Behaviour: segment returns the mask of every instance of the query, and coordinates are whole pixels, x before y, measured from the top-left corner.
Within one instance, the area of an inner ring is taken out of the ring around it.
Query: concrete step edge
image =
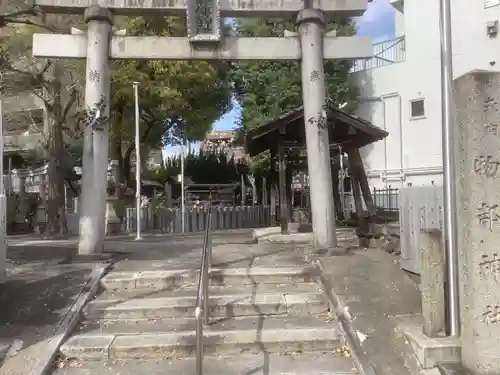
[[[234,283],[248,285],[259,283],[272,283],[289,282],[295,280],[299,280],[307,282],[315,281],[318,276],[317,271],[313,268],[309,266],[303,267],[270,268],[256,268],[246,269],[242,268],[226,269],[212,269],[209,274],[211,284],[219,285],[230,280]],[[105,289],[137,288],[154,287],[181,286],[186,283],[195,282],[199,275],[199,271],[195,270],[178,270],[174,271],[160,270],[154,271],[142,271],[138,272],[128,271],[121,271],[111,272],[101,280],[101,286]]]
[[[328,306],[324,297],[321,293],[299,293],[295,294],[266,294],[253,296],[249,295],[214,296],[209,299],[210,314],[218,317],[223,316],[229,317],[237,315],[286,314],[303,314],[320,313],[326,310]],[[125,301],[119,300],[95,300],[87,304],[83,310],[84,317],[88,319],[107,317],[119,317],[127,319],[174,317],[181,317],[188,313],[194,313],[196,305],[196,296],[190,297],[174,297],[143,299],[139,298]]]
[[[159,358],[176,358],[195,355],[196,331],[184,331],[182,332],[146,334],[120,335],[111,335],[83,334],[73,336],[61,346],[60,351],[64,356],[71,358],[102,359],[107,358],[113,359],[150,357]],[[204,351],[208,354],[236,354],[255,352],[261,352],[264,348],[268,351],[276,353],[301,352],[324,350],[335,350],[343,345],[343,339],[339,329],[329,328],[300,328],[284,330],[279,329],[258,331],[254,330],[204,331]]]
[[[339,354],[310,352],[296,355],[269,354],[265,356],[261,353],[252,355],[246,354],[235,356],[214,356],[208,355],[204,357],[204,364],[203,371],[204,375],[234,375],[263,374],[265,368],[269,374],[294,375],[309,375],[313,374],[330,375],[359,375],[350,358]],[[195,358],[156,360],[146,362],[142,359],[132,359],[120,361],[113,360],[91,361],[69,360],[60,369],[56,369],[53,375],[87,375],[91,374],[110,375],[135,375],[146,372],[150,375],[178,374],[183,375],[194,374],[196,370]]]
[[[164,332],[170,332],[193,331],[196,329],[196,322],[194,314],[188,317],[178,318],[171,318],[149,319],[145,318],[135,319],[102,319],[84,320],[79,323],[75,334],[114,334],[112,335],[142,334]],[[207,331],[222,331],[256,329],[264,330],[275,329],[285,330],[298,327],[305,328],[334,328],[338,327],[338,323],[330,318],[328,312],[303,316],[297,315],[264,315],[233,317],[234,318],[219,318],[211,316],[209,325],[203,328]]]
[[[241,285],[210,285],[210,296],[245,295],[284,294],[299,293],[308,293],[312,294],[319,293],[323,293],[321,287],[315,282],[297,282],[293,283],[287,282],[288,283],[266,284],[259,284],[255,286]],[[135,298],[151,298],[196,296],[198,291],[198,283],[192,283],[179,286],[160,288],[154,287],[150,288],[118,289],[102,290],[96,299],[99,300],[117,300],[115,299],[127,300]]]

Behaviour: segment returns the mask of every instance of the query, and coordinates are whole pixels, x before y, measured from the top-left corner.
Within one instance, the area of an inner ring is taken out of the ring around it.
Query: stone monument
[[[500,73],[486,72],[482,71],[470,73],[457,79],[454,84],[457,113],[457,174],[459,181],[457,188],[458,239],[460,262],[459,272],[461,293],[460,307],[462,326],[462,363],[473,375],[500,374],[500,186]]]

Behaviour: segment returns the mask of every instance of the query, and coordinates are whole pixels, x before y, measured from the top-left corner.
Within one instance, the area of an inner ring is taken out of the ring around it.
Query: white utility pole
[[[136,236],[135,240],[141,240],[141,200],[140,202],[141,194],[141,170],[140,147],[139,120],[139,109],[138,86],[138,82],[134,82],[133,85],[134,90],[135,108],[135,142],[136,164]]]
[[[180,177],[181,187],[181,227],[182,233],[185,233],[185,196],[184,171],[185,165],[184,167],[185,159],[185,142],[183,137],[181,138],[175,136],[171,136],[180,143],[181,151],[181,173]]]
[[[455,165],[455,138],[456,128],[454,118],[453,84],[451,19],[450,0],[440,0],[441,59],[442,118],[443,165],[444,211],[444,231],[446,262],[447,294],[447,309],[448,313],[447,332],[450,336],[460,336],[459,281],[458,274],[458,250],[457,225],[456,183],[457,179]]]

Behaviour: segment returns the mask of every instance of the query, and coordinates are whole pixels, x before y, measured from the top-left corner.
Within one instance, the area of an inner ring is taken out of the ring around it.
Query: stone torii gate
[[[301,60],[305,119],[314,239],[318,247],[336,247],[335,215],[330,168],[325,106],[324,59],[349,59],[368,58],[372,56],[371,39],[366,37],[336,37],[334,33],[324,34],[325,21],[333,17],[350,17],[363,15],[369,0],[120,0],[34,0],[45,13],[83,13],[88,26],[87,33],[77,32],[72,35],[54,34],[35,34],[33,38],[33,54],[38,57],[86,59],[86,79],[85,102],[90,112],[101,118],[90,120],[86,130],[83,164],[82,199],[80,225],[79,253],[84,254],[99,252],[103,249],[106,191],[106,168],[108,164],[109,98],[110,84],[109,59],[195,60]],[[149,11],[166,15],[187,15],[188,37],[139,37],[112,35],[113,14],[122,15],[147,15]],[[296,16],[299,33],[288,33],[282,38],[221,37],[221,17],[243,17],[276,18]]]

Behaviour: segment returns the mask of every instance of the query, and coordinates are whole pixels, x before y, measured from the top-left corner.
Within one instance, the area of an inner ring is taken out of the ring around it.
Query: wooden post
[[[263,206],[267,206],[268,199],[267,190],[267,180],[264,176],[262,179],[262,200],[261,205]]]
[[[279,190],[280,212],[280,218],[281,234],[288,234],[288,220],[287,205],[286,182],[286,172],[285,155],[285,151],[284,147],[280,146],[278,154],[279,181]]]
[[[246,192],[245,177],[243,173],[241,175],[241,207],[244,207],[246,202]]]
[[[285,179],[286,195],[287,201],[286,199],[287,209],[287,222],[291,222],[291,219],[293,215],[293,187],[292,189],[293,181],[293,171],[289,166],[287,169],[285,165],[285,173],[286,177]]]
[[[374,203],[369,186],[367,178],[362,161],[358,147],[348,151],[349,162],[350,161],[352,169],[357,178],[359,182],[360,187],[368,212],[370,216],[376,216],[376,211]]]
[[[271,225],[275,227],[277,219],[276,206],[277,189],[276,182],[276,169],[277,171],[276,164],[277,151],[275,147],[270,150],[271,152],[271,170],[273,171],[273,175],[274,175],[273,181],[270,187],[270,208],[272,221]]]
[[[353,197],[355,205],[356,215],[359,221],[362,217],[363,215],[363,207],[361,199],[361,195],[359,183],[359,182],[356,175],[357,174],[351,173],[351,182]]]
[[[270,189],[270,207],[271,221],[271,225],[274,226],[276,225],[276,191],[277,191],[275,183],[272,183]]]
[[[343,206],[341,200],[343,197],[340,196],[339,189],[339,174],[340,166],[334,160],[331,167],[332,175],[333,196],[334,200],[334,204],[336,212],[337,220],[344,220]]]

